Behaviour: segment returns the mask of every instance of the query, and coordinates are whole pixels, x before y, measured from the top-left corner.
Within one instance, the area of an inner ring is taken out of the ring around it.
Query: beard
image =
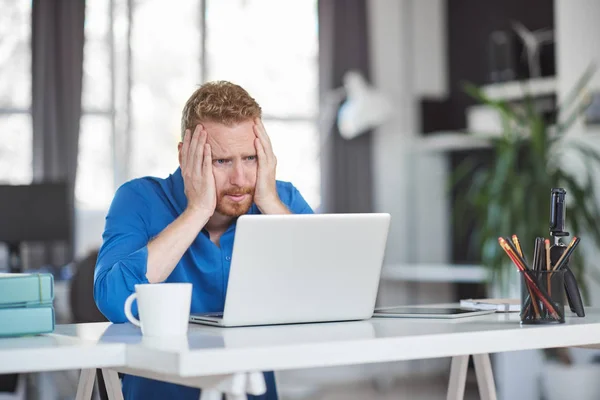
[[[231,217],[238,217],[247,213],[253,204],[254,194],[254,188],[233,188],[235,189],[230,189],[220,192],[217,200],[216,211],[223,215]],[[230,199],[225,196],[232,195],[243,195],[245,194],[249,195],[244,200],[237,202]]]

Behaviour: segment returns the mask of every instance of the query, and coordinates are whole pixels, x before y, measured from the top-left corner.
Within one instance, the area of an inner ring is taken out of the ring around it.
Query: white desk
[[[87,340],[87,331],[85,327],[74,325],[56,326],[63,334],[58,334],[13,338],[0,338],[0,374],[69,370],[92,368],[119,367],[125,366],[126,356],[126,345],[122,343],[98,343],[93,340]]]
[[[126,345],[122,343],[97,343],[93,340],[88,342],[85,326],[68,325],[60,327],[64,335],[48,335],[13,338],[0,338],[0,374],[76,370],[88,371],[88,385],[83,393],[92,393],[94,381],[93,377],[97,368],[115,368],[124,366],[126,359]],[[20,385],[25,385],[25,381],[21,379]],[[18,390],[25,390],[24,387]]]
[[[170,340],[155,341],[142,338],[140,331],[129,324],[87,324],[58,326],[54,334],[34,338],[14,339],[0,339],[0,373],[76,368],[112,367],[122,372],[183,383],[202,377],[265,371],[445,357],[453,357],[452,368],[448,398],[457,399],[462,397],[468,357],[506,351],[589,345],[600,342],[600,309],[586,309],[586,318],[579,318],[568,312],[565,324],[546,326],[520,326],[517,314],[495,314],[453,321],[408,319],[377,319],[353,322],[238,328],[216,328],[191,324],[187,339],[179,342]],[[493,383],[488,356],[475,358],[481,374],[480,388]],[[494,390],[482,395],[482,399],[495,399]]]
[[[566,324],[552,325],[520,325],[518,313],[497,314],[453,320],[386,319],[377,318],[366,321],[239,328],[216,328],[194,324],[190,325],[187,341],[175,344],[171,341],[142,343],[141,333],[129,325],[96,325],[99,343],[128,342],[127,367],[145,369],[182,376],[194,376],[258,370],[277,370],[431,358],[532,349],[588,345],[600,342],[600,309],[586,309],[586,318],[579,318],[567,311]]]

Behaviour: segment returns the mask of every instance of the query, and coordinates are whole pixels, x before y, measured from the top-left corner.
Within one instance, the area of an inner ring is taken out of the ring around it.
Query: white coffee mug
[[[144,336],[159,337],[167,337],[182,336],[187,334],[191,305],[192,283],[159,283],[157,284],[135,284],[135,292],[126,299],[124,309],[127,319],[133,324],[140,327]],[[137,299],[138,304],[139,320],[134,317],[131,311],[132,303]]]

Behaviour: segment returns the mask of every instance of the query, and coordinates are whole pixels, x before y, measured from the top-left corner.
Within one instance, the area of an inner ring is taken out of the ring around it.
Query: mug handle
[[[134,325],[141,328],[140,321],[134,317],[131,311],[131,308],[133,301],[137,299],[137,293],[132,293],[126,300],[124,306],[125,315],[128,320]]]

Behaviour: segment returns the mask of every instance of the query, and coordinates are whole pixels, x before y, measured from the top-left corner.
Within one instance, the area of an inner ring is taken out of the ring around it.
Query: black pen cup
[[[521,306],[520,319],[522,324],[535,324],[564,323],[564,302],[565,297],[564,284],[564,270],[549,271],[545,270],[537,271],[527,270],[520,272],[521,288]]]

